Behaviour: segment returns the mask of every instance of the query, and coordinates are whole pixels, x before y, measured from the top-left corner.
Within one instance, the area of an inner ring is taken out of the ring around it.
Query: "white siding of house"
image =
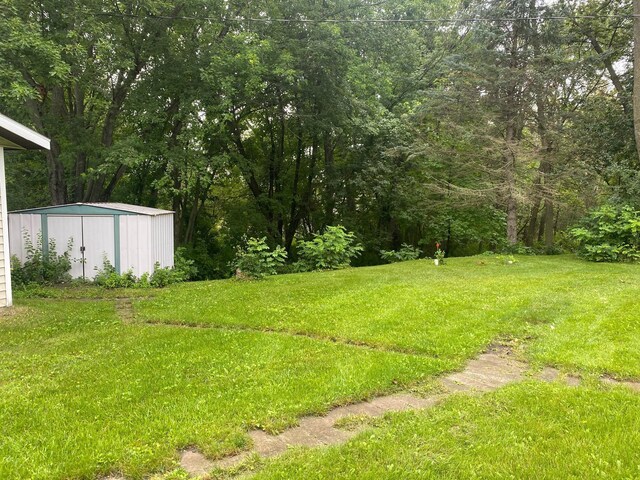
[[[0,306],[12,306],[11,276],[10,267],[9,242],[8,233],[6,227],[8,224],[7,215],[6,184],[4,162],[4,148],[0,147]]]

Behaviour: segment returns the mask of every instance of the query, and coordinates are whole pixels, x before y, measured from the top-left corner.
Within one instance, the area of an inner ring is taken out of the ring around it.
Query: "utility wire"
[[[626,14],[610,14],[608,15],[584,15],[568,16],[504,17],[493,18],[487,17],[445,18],[394,19],[307,19],[256,17],[247,17],[229,18],[225,20],[243,23],[273,23],[296,24],[318,24],[322,23],[337,24],[343,23],[356,24],[430,24],[496,22],[537,21],[561,20],[616,19],[625,20],[629,19],[640,18],[640,15]],[[151,19],[166,20],[217,21],[221,18],[202,16],[178,16],[156,15],[142,15],[122,13],[97,12],[92,14],[98,16],[141,19],[142,20]]]

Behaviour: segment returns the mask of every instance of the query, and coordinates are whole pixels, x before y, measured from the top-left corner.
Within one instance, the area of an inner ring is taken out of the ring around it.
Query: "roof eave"
[[[50,150],[50,140],[46,137],[23,125],[1,114],[0,115],[0,146],[9,149],[43,150]]]

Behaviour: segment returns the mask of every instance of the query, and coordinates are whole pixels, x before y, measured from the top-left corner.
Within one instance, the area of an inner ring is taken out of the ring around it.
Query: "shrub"
[[[179,283],[183,281],[182,277],[182,273],[174,269],[165,267],[161,267],[159,262],[156,262],[154,266],[154,270],[152,274],[148,277],[148,284],[152,287],[158,288],[162,288],[175,283]]]
[[[313,240],[299,242],[298,247],[298,252],[299,260],[297,263],[298,270],[302,271],[319,270],[330,270],[344,268],[350,266],[351,260],[357,256],[363,251],[363,247],[356,243],[355,233],[351,232],[347,232],[343,226],[328,226],[324,233],[315,235]]]
[[[420,249],[407,244],[404,242],[399,250],[389,250],[391,251],[381,250],[380,253],[381,257],[385,260],[391,263],[396,262],[400,262],[404,261],[415,260],[419,258],[421,253]]]
[[[159,262],[155,262],[153,274],[145,273],[139,278],[136,277],[131,269],[119,274],[107,258],[103,258],[103,265],[94,278],[94,283],[105,288],[150,288],[148,287],[162,288],[175,283],[179,283],[188,280],[191,276],[195,274],[195,268],[192,261],[184,258],[179,248],[175,256],[175,263],[173,268],[161,267]]]
[[[22,286],[34,283],[43,285],[47,285],[65,283],[70,281],[71,257],[72,240],[70,240],[65,252],[58,254],[56,249],[57,247],[54,239],[49,239],[48,244],[48,253],[44,255],[42,236],[38,234],[35,246],[29,236],[26,232],[24,235],[26,250],[26,259],[23,265],[16,256],[11,256],[11,274],[14,285],[18,286]]]
[[[128,288],[135,287],[138,282],[138,280],[131,269],[121,274],[118,273],[115,268],[106,257],[103,260],[103,265],[101,269],[97,271],[94,281],[95,284],[106,288]]]
[[[640,259],[640,212],[629,206],[621,206],[605,205],[590,213],[587,218],[582,221],[582,225],[571,230],[571,234],[578,244],[578,254],[588,260],[599,262],[636,261]]]
[[[253,238],[244,239],[244,245],[237,246],[236,256],[232,265],[236,270],[238,276],[245,276],[257,279],[276,274],[278,269],[283,266],[288,254],[283,247],[278,246],[271,250],[266,242],[266,237],[258,238]]]
[[[183,246],[176,249],[174,257],[174,283],[190,280],[197,277],[198,269],[195,265],[195,261],[186,256],[186,250]]]

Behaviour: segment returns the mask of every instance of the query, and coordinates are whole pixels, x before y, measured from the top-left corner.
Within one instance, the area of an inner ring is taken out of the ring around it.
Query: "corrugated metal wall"
[[[154,251],[154,258],[160,262],[161,267],[168,267],[170,268],[174,266],[174,240],[173,219],[173,215],[160,215],[152,218],[152,224]]]
[[[41,232],[41,216],[30,214],[11,214],[8,216],[9,230],[9,246],[11,255],[16,255],[22,263],[26,258],[26,247],[25,236],[26,234],[33,244],[36,245],[37,239]]]
[[[122,215],[120,219],[120,259],[121,272],[132,270],[135,275],[139,276],[146,272],[152,272],[154,263],[153,258],[153,250],[151,244],[152,237],[151,226],[151,220],[153,217],[138,215]]]

